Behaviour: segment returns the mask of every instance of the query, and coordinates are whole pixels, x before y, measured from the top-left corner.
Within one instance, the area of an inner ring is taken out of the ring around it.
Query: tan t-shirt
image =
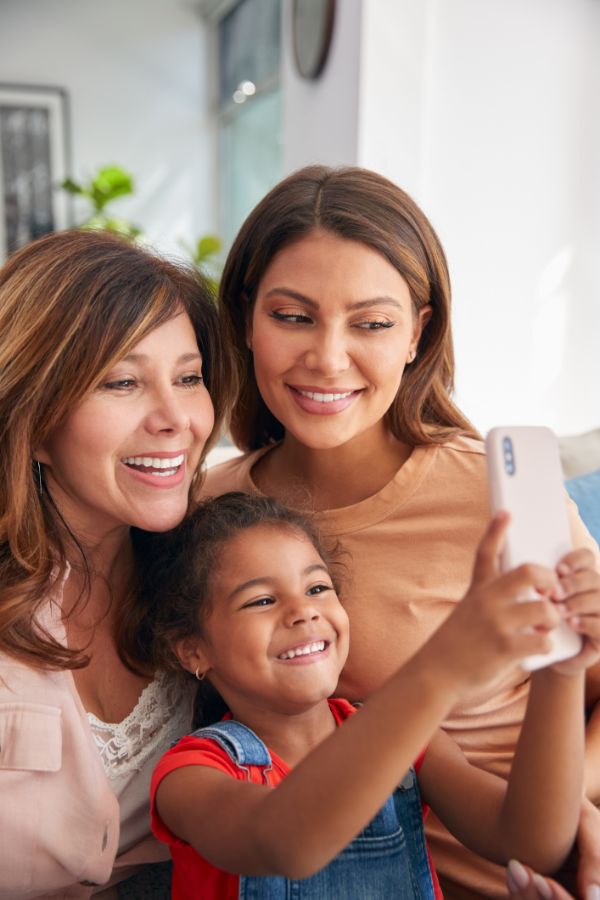
[[[341,595],[351,621],[350,655],[341,680],[339,694],[355,701],[365,697],[419,648],[459,602],[469,586],[475,551],[490,517],[483,443],[461,436],[441,446],[416,447],[391,482],[375,495],[352,506],[316,513],[316,518],[322,534],[338,537],[344,549],[349,551],[348,574]],[[444,726],[474,764],[502,776],[507,777],[525,709],[528,687],[528,674],[521,672],[461,707],[457,707]],[[477,897],[506,897],[503,870],[463,848],[430,812],[426,829],[438,873],[472,890]],[[226,462],[208,471],[202,495],[214,497],[232,489],[259,493],[252,479],[251,469],[267,448]],[[577,514],[575,504],[568,502],[574,545],[598,549]],[[466,803],[475,802],[475,798],[465,798]]]

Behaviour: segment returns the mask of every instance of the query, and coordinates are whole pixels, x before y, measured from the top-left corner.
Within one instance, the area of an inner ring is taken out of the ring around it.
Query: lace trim
[[[157,749],[166,750],[172,741],[180,737],[190,730],[192,697],[195,686],[186,679],[172,673],[161,672],[142,692],[136,705],[130,714],[121,723],[104,723],[90,711],[86,714],[107,775],[111,781],[119,780],[141,770],[150,757],[156,754]]]

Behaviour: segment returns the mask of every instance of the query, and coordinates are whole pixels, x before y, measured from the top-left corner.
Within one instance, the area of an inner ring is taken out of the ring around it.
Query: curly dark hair
[[[302,533],[307,536],[329,569],[335,589],[339,592],[341,561],[341,551],[338,545],[326,546],[310,518],[269,497],[230,491],[218,497],[204,499],[184,521],[171,531],[159,534],[138,532],[134,535],[134,549],[139,577],[138,594],[146,611],[145,618],[138,627],[139,658],[147,647],[150,653],[145,661],[149,667],[180,670],[180,665],[174,650],[175,645],[184,638],[202,634],[202,629],[214,605],[214,578],[225,545],[242,531],[266,525]],[[199,686],[195,717],[197,725],[219,720],[228,707],[209,682],[204,680]]]

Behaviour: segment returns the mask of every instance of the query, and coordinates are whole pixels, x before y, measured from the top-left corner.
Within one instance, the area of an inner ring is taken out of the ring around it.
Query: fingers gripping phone
[[[567,503],[556,437],[550,429],[539,426],[511,426],[494,428],[489,432],[485,440],[492,511],[507,510],[511,517],[508,527],[501,562],[504,572],[525,563],[534,563],[554,568],[560,559],[572,549],[567,509]],[[531,671],[575,655],[581,650],[582,638],[563,621],[550,634],[552,649],[547,653],[526,657],[521,663],[524,669]],[[537,595],[533,591],[523,600],[534,599]]]

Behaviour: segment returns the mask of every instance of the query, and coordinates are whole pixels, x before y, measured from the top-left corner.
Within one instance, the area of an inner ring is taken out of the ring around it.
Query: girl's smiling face
[[[93,541],[101,538],[109,532],[133,525],[151,531],[163,531],[177,525],[186,513],[191,481],[214,422],[212,403],[202,380],[202,361],[192,323],[184,311],[153,330],[136,345],[128,356],[116,363],[102,383],[83,400],[34,455],[43,464],[46,484],[61,514],[79,539]]]
[[[260,283],[247,335],[253,352],[256,381],[267,407],[299,443],[317,450],[337,447],[369,432],[379,435],[384,431],[383,419],[398,392],[404,367],[416,351],[421,332],[431,312],[427,305],[415,313],[407,283],[389,261],[367,245],[323,231],[316,231],[281,250],[271,262]]]
[[[192,670],[197,667],[204,672],[237,718],[245,721],[249,713],[260,708],[283,714],[303,712],[333,694],[348,653],[348,618],[339,600],[326,565],[306,534],[290,525],[262,524],[245,529],[227,542],[220,553],[212,581],[211,611],[202,627],[203,638],[183,641],[186,648],[184,665]]]

